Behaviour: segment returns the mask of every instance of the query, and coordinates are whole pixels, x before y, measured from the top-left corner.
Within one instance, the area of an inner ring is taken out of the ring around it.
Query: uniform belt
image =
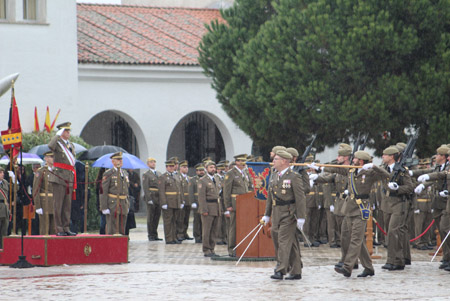
[[[194,196],[198,196],[198,193],[194,193]]]
[[[165,192],[165,195],[176,195],[179,193],[177,192]]]
[[[427,199],[421,198],[416,200],[418,201],[416,202],[430,202],[431,200],[432,199]]]
[[[112,194],[108,194],[108,197],[112,198],[116,198],[117,200],[117,195]],[[119,195],[119,197],[118,195],[119,199],[126,199],[127,197],[127,195]]]
[[[47,193],[49,194],[43,193],[38,194],[41,196],[45,196],[48,195],[49,197],[53,197],[53,193]]]
[[[335,193],[331,193],[331,196],[335,197],[337,194]]]
[[[282,206],[292,204],[296,203],[295,202],[295,200],[286,201],[280,200],[276,200],[275,203],[278,206]]]
[[[308,195],[313,195],[318,194],[319,195],[323,195],[323,192],[319,192],[317,193],[313,192],[309,192]]]
[[[185,196],[189,195],[189,193],[184,193]]]
[[[354,198],[357,199],[369,199],[370,196],[368,194],[364,194],[362,195],[354,195]]]
[[[216,199],[209,199],[211,200],[206,200],[207,203],[216,203],[219,201]]]
[[[159,189],[157,188],[149,188],[149,191],[159,191]]]
[[[231,197],[235,197],[239,194],[231,194]]]

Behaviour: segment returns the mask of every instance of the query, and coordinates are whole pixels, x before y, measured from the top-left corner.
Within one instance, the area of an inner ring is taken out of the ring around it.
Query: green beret
[[[368,152],[360,150],[360,151],[355,152],[354,157],[355,155],[355,158],[362,160],[369,161],[371,158],[370,154]]]
[[[282,158],[290,160],[292,160],[293,156],[288,152],[285,150],[280,150],[276,152],[276,156],[277,155]]]
[[[399,152],[403,152],[403,151],[406,147],[407,145],[406,144],[402,142],[398,142],[395,146],[398,148]]]
[[[294,157],[298,157],[299,155],[298,151],[294,148],[292,147],[290,147],[285,150],[292,155]]]
[[[443,145],[436,149],[437,154],[443,155],[447,155],[450,149],[445,145]]]
[[[339,143],[338,154],[338,155],[343,156],[350,156],[352,152],[352,147],[349,145],[345,143],[341,143],[340,145]]]
[[[275,153],[280,150],[286,150],[286,147],[282,146],[275,146],[272,148],[272,152]]]
[[[387,147],[387,148],[383,150],[383,155],[392,155],[396,154],[400,152],[398,148],[393,146],[391,146]]]
[[[312,163],[314,159],[314,156],[312,155],[308,155],[305,160],[305,163]]]

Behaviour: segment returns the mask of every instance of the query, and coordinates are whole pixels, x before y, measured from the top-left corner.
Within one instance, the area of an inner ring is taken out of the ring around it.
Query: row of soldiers
[[[229,256],[235,256],[234,248],[236,243],[236,196],[253,190],[253,183],[245,163],[249,159],[245,153],[234,157],[236,161],[230,162],[225,160],[217,163],[213,162],[210,157],[204,158],[201,163],[195,164],[196,175],[192,177],[188,176],[188,162],[184,160],[180,161],[175,157],[170,158],[165,162],[166,172],[162,174],[156,170],[156,159],[148,158],[147,163],[149,170],[143,174],[142,184],[144,192],[144,197],[147,204],[147,221],[148,239],[151,241],[160,240],[157,230],[161,214],[163,218],[165,244],[178,244],[185,240],[195,239],[195,243],[203,243],[203,254],[208,257],[215,256],[214,249],[215,244],[228,244]],[[188,235],[187,231],[191,210],[193,214],[193,239]]]

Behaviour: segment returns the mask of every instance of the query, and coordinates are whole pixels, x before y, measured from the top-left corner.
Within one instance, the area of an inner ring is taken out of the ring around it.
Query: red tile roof
[[[209,23],[216,18],[222,21],[219,10],[211,9],[167,8],[135,6],[107,5],[77,4],[78,42],[78,63],[121,64],[189,65],[198,65],[198,53],[197,48],[202,36],[206,33],[205,23]]]

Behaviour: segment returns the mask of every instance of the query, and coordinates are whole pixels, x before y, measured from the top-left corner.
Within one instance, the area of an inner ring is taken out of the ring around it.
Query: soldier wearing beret
[[[7,236],[8,231],[9,219],[10,212],[9,211],[9,204],[8,200],[9,194],[9,182],[4,179],[5,171],[1,166],[0,168],[0,249],[3,249],[2,242],[3,244],[3,237]]]
[[[110,156],[112,162],[113,168],[109,169],[103,174],[102,185],[102,193],[100,196],[100,209],[106,217],[106,222],[107,234],[111,235],[120,233],[120,234],[125,235],[125,229],[129,206],[128,192],[129,184],[128,174],[126,170],[122,169],[123,162],[122,159],[122,152],[117,152]]]
[[[189,199],[193,213],[193,235],[196,243],[202,243],[202,228],[201,215],[198,210],[198,186],[197,186],[199,179],[205,175],[205,169],[202,163],[197,163],[194,167],[196,171],[196,175],[192,178],[189,187]]]
[[[208,161],[205,163],[206,173],[198,182],[198,194],[199,210],[201,214],[202,224],[202,232],[203,252],[205,257],[211,257],[216,256],[214,250],[218,233],[219,219],[221,213],[219,193],[221,189],[220,181],[215,174],[216,166],[213,161]]]
[[[275,155],[273,162],[276,175],[271,177],[269,185],[269,194],[266,203],[266,211],[260,223],[268,224],[271,215],[272,223],[272,237],[275,248],[277,263],[272,279],[282,280],[285,275],[291,274],[284,279],[289,280],[297,280],[301,279],[302,265],[299,243],[296,237],[296,227],[302,229],[305,221],[306,209],[305,190],[301,176],[289,167],[293,156],[285,150],[279,150]]]
[[[189,187],[191,179],[188,175],[188,160],[184,160],[180,162],[180,168],[181,190],[181,195],[184,205],[180,210],[180,214],[179,225],[177,231],[177,236],[178,240],[190,240],[194,239],[188,235],[187,231],[189,224],[189,220],[191,209],[191,205],[189,195]]]
[[[224,199],[225,204],[226,208],[225,216],[229,218],[228,247],[228,252],[231,257],[235,256],[234,248],[236,245],[236,196],[238,195],[248,193],[250,185],[249,182],[250,180],[248,176],[244,171],[246,167],[245,163],[247,158],[247,154],[242,154],[240,155],[234,156],[236,164],[234,168],[229,171],[225,176],[223,191]]]
[[[219,224],[218,229],[219,227],[217,238],[217,244],[220,245],[226,245],[227,237],[227,228],[226,219],[223,213],[223,212],[227,211],[226,210],[223,199],[223,193],[222,189],[224,181],[226,165],[226,163],[224,163],[229,161],[219,161],[221,162],[216,165],[217,172],[216,176],[219,180],[220,182],[221,190],[219,194],[220,198],[220,205],[221,213],[222,213],[219,218]]]
[[[71,206],[72,200],[75,196],[76,183],[75,170],[75,149],[73,144],[69,141],[71,129],[71,122],[67,122],[57,126],[58,131],[48,144],[48,146],[54,155],[54,171],[50,173],[49,182],[52,183],[54,198],[54,217],[57,236],[73,236],[77,234],[70,231],[70,224]]]
[[[149,170],[144,173],[142,182],[144,193],[144,198],[147,205],[147,223],[148,241],[157,241],[162,239],[158,237],[158,231],[157,231],[161,214],[161,205],[159,201],[158,177],[162,174],[156,170],[156,159],[152,157],[147,158],[147,163]]]
[[[394,182],[390,182],[395,172],[394,169],[395,163],[400,159],[400,150],[396,147],[388,147],[383,152],[382,160],[389,174],[389,181],[384,187],[386,192],[384,200],[392,213],[389,224],[387,238],[388,242],[387,263],[381,268],[389,270],[403,270],[406,263],[410,265],[410,260],[409,243],[408,227],[407,220],[411,209],[409,198],[414,189],[409,173],[400,173],[399,177]]]
[[[50,172],[53,171],[53,153],[50,151],[44,153],[44,158],[46,165],[38,169],[35,173],[33,183],[33,199],[35,204],[36,212],[40,215],[39,224],[39,229],[40,235],[48,235],[55,234],[54,206],[53,191],[52,185],[49,181]]]

